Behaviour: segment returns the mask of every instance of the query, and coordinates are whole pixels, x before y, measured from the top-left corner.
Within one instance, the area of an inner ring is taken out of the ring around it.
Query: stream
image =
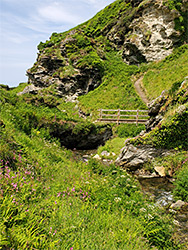
[[[141,190],[152,202],[153,200],[155,204],[165,208],[166,212],[167,213],[172,215],[172,218],[176,229],[176,233],[175,233],[178,237],[181,243],[185,243],[188,248],[188,206],[187,206],[182,209],[178,209],[178,210],[170,208],[171,204],[174,204],[175,202],[174,198],[172,193],[174,186],[171,180],[167,178],[163,177],[141,178],[137,176],[135,176],[138,180],[141,186]],[[97,154],[97,150],[75,150],[74,154],[76,158],[85,162],[87,162],[90,158],[95,156]],[[105,164],[109,164],[113,162],[111,161],[106,159],[102,159],[104,160],[100,160]]]

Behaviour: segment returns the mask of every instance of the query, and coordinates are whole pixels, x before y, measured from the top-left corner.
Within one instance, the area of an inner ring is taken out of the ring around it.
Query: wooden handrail
[[[98,121],[114,122],[118,124],[121,123],[136,123],[137,126],[138,124],[139,123],[144,123],[147,121],[148,115],[146,114],[138,114],[141,113],[148,113],[148,111],[146,110],[129,110],[111,109],[99,109],[100,113],[100,119],[99,117]],[[137,113],[135,114],[126,114],[126,112],[131,113]],[[108,113],[108,112],[112,112],[113,113]],[[133,117],[135,118],[130,118]],[[124,114],[121,114],[122,113]],[[142,119],[139,119],[140,118]]]

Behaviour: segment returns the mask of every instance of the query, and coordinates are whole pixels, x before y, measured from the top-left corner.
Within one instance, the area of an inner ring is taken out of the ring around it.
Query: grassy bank
[[[171,219],[151,203],[146,201],[141,192],[138,183],[124,170],[113,165],[105,166],[95,160],[91,160],[87,163],[75,160],[72,152],[61,147],[59,141],[51,137],[47,138],[41,131],[28,127],[30,123],[26,119],[24,122],[25,126],[21,128],[19,119],[15,119],[16,115],[24,111],[22,105],[16,105],[19,100],[14,95],[6,99],[5,94],[1,100],[0,152],[1,160],[0,164],[1,168],[0,173],[1,182],[0,187],[0,204],[1,208],[0,223],[0,247],[14,249],[114,249],[181,249],[172,237]],[[52,107],[45,115],[56,116]],[[35,106],[33,112],[37,114],[41,107]]]

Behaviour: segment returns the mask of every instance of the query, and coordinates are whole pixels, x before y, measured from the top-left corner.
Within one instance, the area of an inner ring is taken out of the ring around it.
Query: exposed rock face
[[[136,18],[135,17],[129,26],[129,28],[131,31],[129,36],[125,39],[123,55],[125,61],[130,64],[137,64],[144,59],[146,62],[159,60],[163,59],[171,53],[174,46],[179,40],[179,33],[175,30],[175,26],[174,19],[180,14],[176,11],[171,11],[166,7],[157,3],[155,4],[150,1],[147,5],[144,6],[144,9],[141,8],[140,13],[139,11],[140,16]]]
[[[105,37],[111,47],[122,54],[122,59],[128,64],[139,64],[142,62],[153,61],[162,59],[171,53],[173,48],[180,39],[181,34],[175,30],[175,24],[174,19],[179,16],[179,12],[168,8],[162,4],[162,1],[154,0],[143,1],[141,0],[121,0],[124,4],[124,9],[119,10],[119,14],[112,19],[100,30],[96,27],[90,29],[95,29],[94,33],[87,35],[87,31],[84,30],[84,25],[71,31],[64,36],[57,36],[48,42],[43,49],[40,49],[37,61],[32,68],[27,71],[28,79],[28,83],[33,85],[37,88],[44,88],[52,85],[57,95],[64,97],[68,101],[75,101],[79,95],[87,94],[91,90],[93,90],[101,84],[103,74],[97,65],[101,61],[105,60],[105,54],[101,45],[104,41],[99,39],[99,37]],[[79,65],[80,58],[90,57],[90,51],[94,51],[99,57],[96,65],[88,64],[86,58],[86,65]],[[20,94],[33,92],[33,90],[28,88]],[[81,46],[76,38],[82,37]],[[53,41],[60,38],[57,43]],[[87,43],[89,40],[89,46]]]
[[[116,163],[127,168],[131,171],[134,171],[141,167],[142,165],[150,160],[154,159],[155,157],[164,156],[169,154],[169,151],[164,149],[157,149],[149,145],[143,145],[139,147],[136,147],[131,144],[130,145],[126,145],[122,150],[119,156],[116,161]]]
[[[96,68],[90,69],[85,69],[71,68],[75,72],[69,76],[64,75],[60,76],[55,74],[58,69],[62,67],[72,67],[68,63],[65,65],[62,64],[62,61],[55,57],[48,57],[44,56],[44,57],[39,56],[38,61],[38,67],[36,67],[35,73],[30,70],[27,71],[28,78],[28,83],[33,85],[36,87],[35,90],[38,88],[38,90],[45,87],[49,87],[50,85],[54,85],[57,94],[64,97],[68,99],[74,96],[73,100],[77,98],[79,95],[86,94],[91,90],[92,90],[99,86],[101,82],[101,77],[100,73]],[[34,89],[26,88],[23,93],[31,93]]]
[[[106,125],[101,126],[96,131],[95,127],[91,128],[90,127],[86,133],[81,131],[79,133],[75,133],[74,131],[74,127],[68,126],[70,127],[65,127],[60,125],[60,124],[55,123],[57,124],[49,124],[49,128],[50,134],[54,137],[59,139],[62,146],[64,146],[67,148],[72,149],[76,148],[77,149],[85,149],[83,150],[90,149],[94,149],[101,145],[105,145],[104,144],[112,135],[112,130],[110,126]]]
[[[172,204],[170,207],[171,209],[175,209],[176,211],[176,209],[180,209],[185,206],[187,206],[188,209],[188,203],[180,200],[176,201],[178,202]]]
[[[27,86],[23,91],[18,93],[17,95],[19,96],[20,95],[28,93],[36,94],[40,89],[43,89],[40,87],[36,87],[35,85],[31,84],[32,85]]]

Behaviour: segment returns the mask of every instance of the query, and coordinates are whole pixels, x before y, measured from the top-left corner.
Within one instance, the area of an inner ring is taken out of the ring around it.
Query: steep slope
[[[143,81],[143,85],[146,91],[147,97],[151,100],[158,97],[162,92],[163,91],[167,91],[173,87],[173,86],[177,86],[181,84],[181,83],[188,74],[188,45],[186,44],[174,50],[172,54],[167,57],[163,60],[158,62],[154,62],[144,66],[143,67],[141,71],[144,73]]]
[[[122,62],[129,64],[138,64],[145,62],[162,59],[171,53],[173,48],[187,39],[186,32],[187,1],[163,1],[163,5],[160,1],[138,1],[134,0],[130,1],[121,0],[117,0],[100,12],[93,18],[87,22],[67,32],[58,34],[54,32],[49,40],[44,43],[41,42],[38,47],[39,51],[37,61],[32,68],[27,71],[29,79],[28,83],[33,85],[27,88],[24,92],[28,92],[37,91],[41,88],[52,86],[56,95],[64,96],[68,100],[74,101],[80,95],[85,94],[103,84],[106,78],[111,78],[109,71],[110,58],[108,53],[119,53]],[[138,96],[134,91],[133,97]]]

